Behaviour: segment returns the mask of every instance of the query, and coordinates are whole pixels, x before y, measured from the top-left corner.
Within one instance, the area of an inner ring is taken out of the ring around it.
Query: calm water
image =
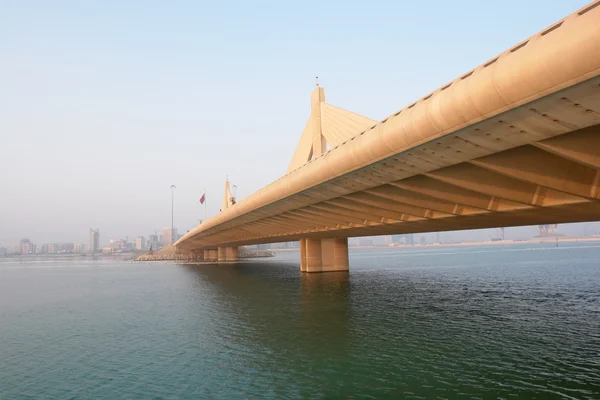
[[[296,253],[281,254],[275,259],[251,264],[190,266],[161,263],[146,264],[118,261],[40,261],[32,263],[0,262],[0,399],[118,399],[170,398],[175,399],[317,398],[392,399],[404,398],[447,399],[600,399],[600,243],[563,245],[535,245],[412,249],[351,252],[351,273],[300,275]]]

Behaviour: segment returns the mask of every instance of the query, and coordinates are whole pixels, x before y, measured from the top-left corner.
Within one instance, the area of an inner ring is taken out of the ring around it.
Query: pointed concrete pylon
[[[375,120],[342,109],[331,105],[325,102],[325,89],[317,86],[311,94],[311,114],[305,127],[291,162],[286,173],[289,173],[305,164],[312,159],[324,154],[328,150],[328,146],[335,147],[351,139],[372,126],[376,124]]]
[[[235,204],[235,200],[231,193],[230,187],[230,183],[228,179],[226,179],[225,184],[225,191],[221,209],[221,211],[225,211],[228,208]]]

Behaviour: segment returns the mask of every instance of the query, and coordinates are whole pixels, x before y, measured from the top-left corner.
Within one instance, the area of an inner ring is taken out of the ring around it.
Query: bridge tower
[[[329,104],[325,102],[325,89],[317,85],[311,94],[311,112],[287,171],[289,173],[301,167],[311,160],[324,154],[331,148],[335,147],[355,137],[377,123],[377,121]]]
[[[287,173],[297,170],[311,160],[325,154],[328,150],[350,140],[362,132],[376,124],[376,121],[329,104],[325,102],[325,90],[317,84],[311,95],[311,113],[291,162],[288,168]],[[310,273],[336,271],[349,271],[348,244],[348,238],[328,238],[326,239],[300,239],[301,263],[301,271]]]
[[[213,249],[205,250],[204,257],[205,260],[212,261],[225,262],[238,261],[239,257],[238,246],[222,246],[224,247],[218,247],[217,251]],[[224,197],[222,202],[221,211],[222,212],[231,207],[236,203],[234,196],[232,196],[230,186],[230,182],[226,177],[224,192]]]
[[[223,211],[232,206],[236,201],[234,197],[231,193],[230,185],[230,181],[226,178],[225,184],[225,188],[224,197],[222,202],[221,211]]]

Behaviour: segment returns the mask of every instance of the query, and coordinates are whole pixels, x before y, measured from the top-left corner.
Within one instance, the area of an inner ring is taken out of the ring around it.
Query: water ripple
[[[97,398],[189,398],[244,399],[248,398],[449,399],[599,399],[600,391],[600,246],[572,246],[559,249],[526,246],[417,250],[364,251],[351,254],[352,273],[305,275],[298,273],[297,255],[283,255],[270,262],[221,266],[182,266],[166,264],[48,262],[23,266],[3,263],[0,274],[0,398],[14,399]]]

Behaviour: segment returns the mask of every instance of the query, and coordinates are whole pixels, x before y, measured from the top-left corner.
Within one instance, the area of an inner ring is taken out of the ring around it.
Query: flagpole
[[[204,221],[206,221],[206,205],[207,201],[206,194],[206,189],[205,187],[204,197],[205,195],[204,204]]]

